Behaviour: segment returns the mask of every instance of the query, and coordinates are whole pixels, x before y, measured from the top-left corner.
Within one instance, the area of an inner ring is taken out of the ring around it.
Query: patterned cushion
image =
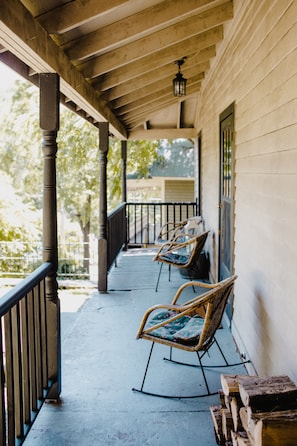
[[[184,255],[178,254],[172,252],[168,252],[170,253],[162,254],[160,257],[164,259],[173,263],[181,265],[185,265],[188,261],[189,260],[189,256],[188,255]]]
[[[174,342],[180,343],[184,345],[192,345],[196,344],[199,339],[203,326],[204,320],[198,316],[193,317],[185,316],[180,317],[180,318],[150,332],[149,334],[154,336]],[[147,328],[157,324],[166,320],[178,313],[171,311],[162,311],[155,314],[148,322],[146,326]]]

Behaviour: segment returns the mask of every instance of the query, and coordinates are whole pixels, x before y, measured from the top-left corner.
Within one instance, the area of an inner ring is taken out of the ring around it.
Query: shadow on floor
[[[151,305],[161,302],[170,302],[177,288],[185,281],[176,270],[172,272],[172,281],[168,282],[166,269],[162,274],[158,293],[154,291],[158,268],[151,255],[129,255],[120,256],[117,268],[113,268],[109,276],[109,294],[99,294],[93,289],[71,291],[67,290],[60,293],[62,306],[62,392],[60,405],[45,403],[24,444],[28,446],[71,445],[75,446],[108,445],[147,446],[212,446],[216,444],[209,406],[219,403],[218,395],[199,399],[167,399],[148,396],[132,392],[132,387],[140,387],[150,347],[150,342],[135,339],[135,335],[143,313]],[[165,346],[156,345],[146,384],[148,388],[168,393],[202,391],[204,386],[200,370],[169,363],[162,359],[168,350]],[[219,340],[229,359],[238,358],[229,329],[224,328],[218,331]],[[215,391],[220,388],[220,373],[245,373],[244,366],[226,370],[208,369],[207,373],[211,389]],[[187,356],[188,361],[195,361],[195,354],[179,351],[176,355]],[[210,361],[221,360],[215,349]]]

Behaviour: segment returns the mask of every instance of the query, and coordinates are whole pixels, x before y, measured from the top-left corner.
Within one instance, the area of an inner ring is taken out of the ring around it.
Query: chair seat
[[[189,259],[189,255],[182,254],[178,254],[173,252],[169,252],[165,254],[161,254],[159,257],[164,260],[172,263],[178,265],[185,265],[188,263]]]
[[[178,319],[170,322],[169,323],[150,332],[150,335],[153,336],[170,341],[190,346],[194,345],[198,342],[204,323],[204,319],[198,316],[191,317],[189,316],[183,316]],[[171,311],[161,311],[154,315],[147,323],[146,327],[150,327],[173,317],[179,313]]]

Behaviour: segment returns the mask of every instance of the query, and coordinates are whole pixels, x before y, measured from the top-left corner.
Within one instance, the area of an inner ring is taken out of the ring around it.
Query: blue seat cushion
[[[159,255],[161,256],[159,257],[161,258],[172,263],[173,263],[180,265],[184,265],[188,263],[189,257],[190,256],[182,254],[178,254],[171,252],[168,253]]]
[[[201,334],[204,322],[204,319],[198,316],[191,317],[189,316],[183,316],[169,323],[150,332],[149,334],[156,337],[185,345],[191,346],[196,344],[199,340],[200,334]],[[172,317],[178,314],[172,311],[160,311],[152,316],[147,323],[146,328],[151,327]]]

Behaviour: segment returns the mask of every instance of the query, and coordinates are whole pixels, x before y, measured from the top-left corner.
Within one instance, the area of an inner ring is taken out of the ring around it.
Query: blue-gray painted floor
[[[62,389],[60,405],[44,404],[25,442],[25,446],[59,446],[70,445],[77,446],[106,445],[145,446],[215,446],[216,442],[209,409],[210,405],[219,403],[218,395],[198,399],[166,399],[143,395],[132,391],[132,387],[140,387],[150,347],[150,342],[134,338],[144,311],[155,303],[170,302],[178,287],[185,282],[177,270],[172,271],[172,280],[168,283],[168,270],[163,267],[159,291],[154,290],[159,266],[152,259],[152,255],[137,255],[129,253],[121,255],[115,268],[110,272],[108,280],[110,292],[101,295],[91,288],[61,291],[62,323]],[[162,360],[169,348],[156,344],[146,382],[146,389],[168,393],[183,394],[206,392],[199,368],[180,366]],[[220,373],[246,373],[241,366],[229,369],[208,369],[207,374],[212,392],[220,389]],[[238,359],[229,329],[218,329],[218,338],[229,359]],[[177,351],[177,358],[195,362],[195,354]],[[215,347],[211,356],[207,361],[223,363]],[[190,286],[189,291],[192,298],[193,292]]]

